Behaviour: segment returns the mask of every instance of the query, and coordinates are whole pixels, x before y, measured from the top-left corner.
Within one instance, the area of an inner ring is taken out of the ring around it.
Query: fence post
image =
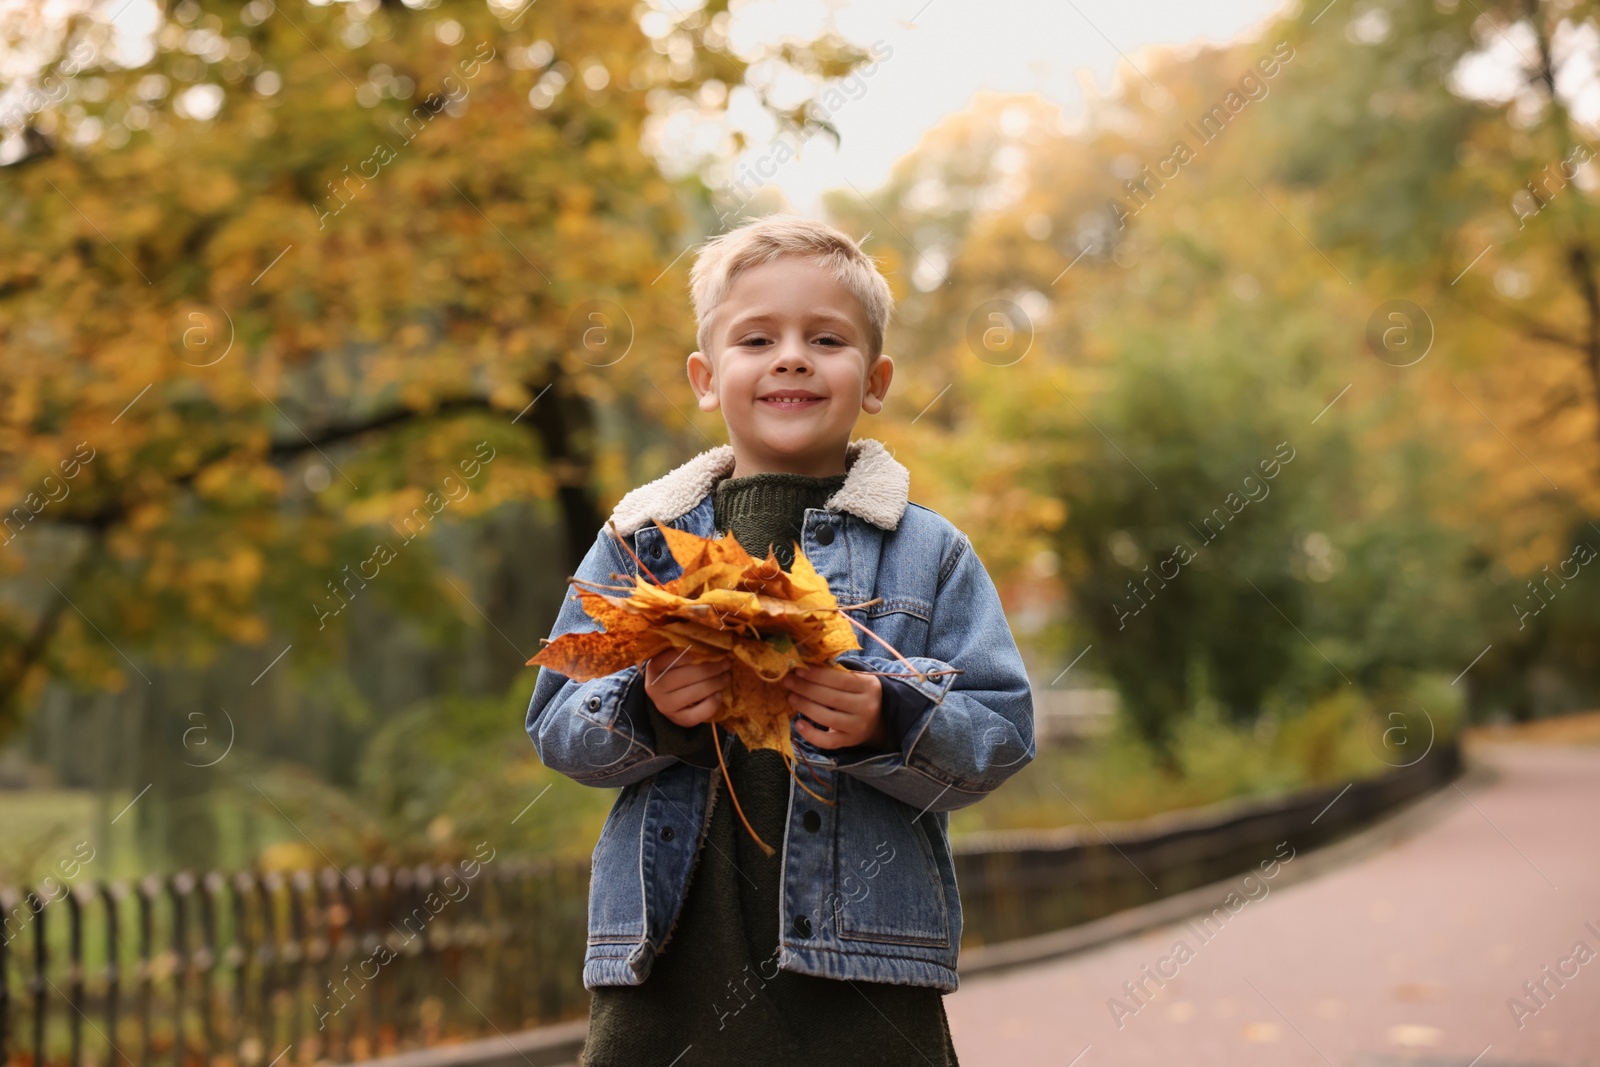
[[[301,870],[292,873],[287,881],[290,924],[284,947],[285,956],[292,964],[290,1008],[291,1014],[291,1044],[298,1047],[304,1039],[305,995],[309,965],[308,933],[305,895],[309,890],[311,879],[308,872]]]
[[[92,894],[86,889],[81,891],[76,887],[68,887],[65,894],[68,910],[69,932],[69,995],[72,1011],[69,1017],[70,1033],[70,1067],[82,1067],[82,1022],[84,1018],[83,916],[82,907],[83,898]]]
[[[256,879],[257,898],[261,909],[261,938],[258,956],[260,963],[260,989],[262,1058],[270,1063],[277,1055],[273,1052],[279,1035],[273,1002],[280,971],[278,944],[278,924],[276,910],[276,894],[283,881],[275,872],[267,872]]]
[[[34,976],[31,983],[34,1003],[34,1028],[35,1040],[34,1061],[35,1067],[44,1067],[46,1018],[47,1004],[45,997],[47,974],[48,951],[46,933],[45,903],[32,889],[24,890],[33,916],[35,944]]]
[[[220,956],[217,905],[225,881],[220,873],[213,871],[207,873],[198,886],[199,909],[198,942],[195,952],[195,964],[200,976],[200,1004],[204,1058],[206,1064],[212,1063],[219,1047],[216,1006],[215,974]]]
[[[14,893],[8,889],[0,888],[0,1063],[10,1063],[10,1025],[11,1009],[10,986],[10,932],[9,925],[16,908],[20,907],[20,901]]]
[[[373,1055],[384,1055],[396,1042],[392,990],[403,965],[400,960],[392,958],[394,946],[389,934],[390,917],[394,914],[394,887],[389,870],[381,865],[371,871],[367,895],[366,925],[371,934],[371,949],[375,952],[380,942],[392,951],[384,955],[389,959],[390,980],[381,984],[374,999],[371,1051]]]
[[[172,910],[172,938],[171,942],[173,993],[173,1067],[185,1067],[187,1039],[185,1012],[191,962],[188,944],[188,918],[194,879],[188,872],[179,872],[169,879],[166,887]]]
[[[126,886],[119,882],[101,886],[99,892],[106,918],[105,932],[106,962],[104,975],[106,984],[105,1007],[106,1035],[109,1047],[107,1053],[108,1067],[114,1067],[118,1059],[128,1061],[117,1044],[118,1012],[121,973],[120,966],[120,936],[119,909],[127,894]]]
[[[137,884],[140,995],[141,1054],[138,1061],[141,1067],[151,1063],[153,992],[153,948],[154,900],[160,889],[160,881],[153,877],[146,877]]]

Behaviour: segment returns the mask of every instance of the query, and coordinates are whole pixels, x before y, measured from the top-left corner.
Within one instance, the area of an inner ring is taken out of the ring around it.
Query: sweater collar
[[[719,479],[730,474],[736,462],[732,445],[721,445],[703,452],[656,479],[630,491],[617,504],[609,517],[621,535],[627,536],[656,520],[666,525],[700,505]],[[895,530],[908,504],[909,470],[895,460],[881,441],[865,437],[849,443],[846,450],[846,479],[842,488],[828,499],[826,509],[849,512],[884,530]]]

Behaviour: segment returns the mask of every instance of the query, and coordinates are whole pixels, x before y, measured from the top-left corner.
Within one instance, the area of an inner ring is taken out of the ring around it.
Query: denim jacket
[[[948,813],[979,801],[1036,756],[1030,683],[993,582],[964,534],[933,510],[908,502],[909,474],[876,439],[849,443],[846,482],[824,507],[806,509],[801,547],[842,605],[882,599],[850,614],[924,671],[960,672],[885,680],[885,710],[897,750],[817,749],[790,727],[795,750],[809,759],[823,783],[806,785],[835,804],[823,805],[791,782],[781,870],[778,967],[824,977],[956,988],[962,914],[948,834]],[[692,761],[659,750],[640,667],[582,683],[541,667],[525,723],[542,763],[586,785],[621,788],[592,853],[584,986],[641,984],[674,928],[708,824],[716,762]],[[734,467],[732,446],[715,447],[623,497],[611,520],[657,579],[666,583],[681,573],[652,520],[705,537],[714,536],[712,487]],[[613,573],[630,578],[639,571],[608,529],[602,529],[575,576],[614,585]],[[837,659],[849,668],[906,673],[888,649],[857,629],[862,648]],[[599,629],[571,594],[558,614],[550,637]]]

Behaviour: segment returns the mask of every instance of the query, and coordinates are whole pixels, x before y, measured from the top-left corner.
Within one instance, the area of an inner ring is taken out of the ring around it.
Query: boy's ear
[[[863,410],[870,414],[877,414],[882,410],[885,397],[892,379],[894,366],[892,358],[886,353],[879,356],[868,373],[865,392],[862,404]]]
[[[709,357],[699,351],[694,351],[687,359],[686,368],[689,381],[698,398],[698,406],[702,411],[709,412],[717,410],[720,404],[715,388],[713,365]]]

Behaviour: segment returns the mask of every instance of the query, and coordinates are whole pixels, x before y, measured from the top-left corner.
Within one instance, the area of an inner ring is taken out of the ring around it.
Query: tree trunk
[[[554,358],[548,365],[548,385],[526,416],[531,421],[557,485],[557,502],[560,508],[567,551],[566,565],[569,575],[575,572],[608,517],[600,513],[593,486],[594,446],[593,412],[587,399],[571,390],[570,381]]]

